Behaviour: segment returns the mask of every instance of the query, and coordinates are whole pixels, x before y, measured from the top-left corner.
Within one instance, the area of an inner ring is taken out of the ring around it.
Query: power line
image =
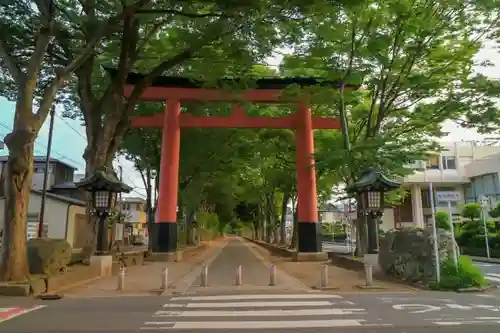
[[[59,116],[56,112],[56,117],[69,127],[72,130],[82,138],[86,141],[87,141],[87,138],[83,135],[76,129],[70,124],[61,116]]]
[[[81,163],[53,149],[51,150],[62,159],[65,159],[71,162],[80,168],[82,168],[84,171],[85,169],[85,165],[84,167]],[[0,122],[0,126],[9,131],[12,132],[12,128],[5,124]],[[47,149],[47,146],[39,142],[36,142],[36,145],[37,144],[43,148]],[[45,153],[42,153],[42,155],[45,155]]]

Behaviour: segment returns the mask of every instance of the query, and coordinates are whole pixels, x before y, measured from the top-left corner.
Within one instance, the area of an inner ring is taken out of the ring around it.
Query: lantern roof
[[[346,192],[350,193],[354,193],[366,191],[371,191],[375,190],[382,191],[388,191],[393,190],[399,188],[401,184],[386,177],[381,171],[374,168],[368,168],[357,181],[346,189]]]
[[[129,186],[119,180],[114,171],[107,171],[106,168],[98,168],[89,176],[85,178],[81,181],[74,184],[78,188],[88,192],[104,191],[115,192],[122,192],[129,193],[133,188]]]

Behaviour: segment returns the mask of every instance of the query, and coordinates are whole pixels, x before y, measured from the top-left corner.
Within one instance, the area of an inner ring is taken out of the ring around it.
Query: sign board
[[[437,191],[436,194],[436,200],[440,202],[455,202],[460,201],[461,197],[460,192],[456,191]]]
[[[479,198],[478,197],[480,203],[482,207],[486,207],[488,206],[490,202],[489,203],[489,198],[484,195],[480,195]]]

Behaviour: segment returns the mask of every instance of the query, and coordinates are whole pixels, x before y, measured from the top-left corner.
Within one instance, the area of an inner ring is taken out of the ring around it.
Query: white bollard
[[[323,264],[323,268],[321,272],[321,280],[320,284],[321,288],[326,288],[328,285],[328,264]]]
[[[270,275],[270,281],[269,285],[271,286],[275,286],[276,284],[276,266],[273,264],[272,263],[269,267]]]
[[[206,287],[208,286],[208,267],[205,263],[202,268],[201,277],[201,286]]]
[[[364,264],[365,277],[366,281],[366,286],[372,286],[373,282],[373,278],[372,265],[370,264]]]
[[[124,290],[125,284],[125,268],[123,267],[119,269],[121,270],[120,271],[118,275],[118,283],[117,290],[120,291]]]
[[[164,292],[165,291],[168,289],[168,268],[164,268],[161,275],[161,288]]]
[[[236,271],[235,285],[239,286],[242,285],[242,265],[238,265]]]

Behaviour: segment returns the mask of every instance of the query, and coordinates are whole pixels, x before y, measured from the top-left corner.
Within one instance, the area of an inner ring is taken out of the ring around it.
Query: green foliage
[[[487,281],[484,276],[483,272],[476,266],[475,266],[470,258],[463,256],[459,256],[458,265],[455,265],[452,257],[441,263],[441,278],[440,282],[435,288],[442,290],[457,290],[462,288],[479,287],[487,286]]]
[[[464,218],[467,218],[471,220],[475,220],[481,217],[481,205],[478,203],[471,203],[463,206],[461,214]]]
[[[449,214],[445,212],[437,212],[435,215],[435,217],[436,227],[439,228],[443,229],[447,231],[450,231],[451,229],[450,227]]]

